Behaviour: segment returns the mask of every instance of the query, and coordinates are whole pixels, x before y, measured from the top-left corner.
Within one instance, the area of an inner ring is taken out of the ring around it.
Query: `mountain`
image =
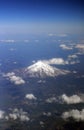
[[[65,75],[69,73],[70,72],[66,70],[62,70],[49,65],[48,64],[41,61],[38,61],[32,65],[28,67],[24,70],[24,73],[29,75],[29,77],[39,77],[43,78],[48,77],[53,77],[61,75]]]

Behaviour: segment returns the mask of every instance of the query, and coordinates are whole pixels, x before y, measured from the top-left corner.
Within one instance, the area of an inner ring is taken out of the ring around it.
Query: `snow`
[[[69,71],[63,70],[57,68],[47,64],[47,63],[41,61],[37,61],[37,62],[30,66],[25,69],[25,73],[29,74],[30,77],[42,77],[40,78],[49,77],[54,77],[60,75],[64,75],[68,73],[69,73]]]

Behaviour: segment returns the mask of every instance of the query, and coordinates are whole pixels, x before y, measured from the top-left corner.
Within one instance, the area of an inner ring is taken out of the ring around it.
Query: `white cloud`
[[[78,58],[77,54],[72,54],[74,55],[69,55],[67,60],[69,64],[73,65],[76,64],[80,63],[79,59]]]
[[[76,48],[80,49],[84,49],[84,44],[78,44],[77,43]]]
[[[45,100],[47,101],[45,102],[49,103],[53,103],[57,101],[56,97],[51,97]]]
[[[78,73],[76,72],[78,71],[73,71],[74,74]]]
[[[48,36],[54,36],[54,34],[53,33],[49,33]]]
[[[4,77],[11,77],[15,75],[15,73],[14,72],[10,72],[6,74],[4,74]]]
[[[72,50],[74,48],[71,46],[66,46],[65,44],[61,44],[60,47],[65,50]]]
[[[45,83],[47,81],[43,80],[38,80],[37,83]]]
[[[10,118],[8,119],[13,119],[14,120],[19,119],[21,121],[29,121],[30,120],[26,111],[25,113],[21,108],[20,110],[16,108],[15,108],[12,113],[9,113],[8,117]]]
[[[30,100],[36,100],[37,98],[32,94],[26,94],[25,98],[29,99]]]
[[[12,76],[10,79],[11,82],[15,82],[13,83],[17,85],[24,84],[25,82],[21,77],[17,76]]]
[[[74,104],[83,102],[83,101],[80,96],[76,95],[68,96],[65,94],[64,93],[61,97],[62,102],[69,104]]]
[[[15,120],[19,119],[21,121],[29,121],[30,120],[28,116],[28,113],[24,111],[22,110],[24,109],[18,109],[16,108],[12,110],[12,112],[7,113],[1,110],[0,111],[0,121],[2,119],[7,120],[11,120],[9,119]]]
[[[59,34],[56,36],[63,37],[67,37],[67,34]]]
[[[40,60],[38,61],[42,61],[44,63],[51,65],[63,65],[68,64],[68,61],[67,61],[62,58],[52,58],[50,59]],[[36,61],[32,61],[32,63],[36,63]]]
[[[13,48],[8,49],[11,51],[15,51],[17,49]]]
[[[74,59],[79,57],[75,54],[71,55],[68,56],[69,59]]]
[[[78,44],[74,47],[78,49],[78,53],[76,54],[80,55],[83,55],[84,53],[84,44]]]
[[[67,34],[63,33],[64,34],[59,34],[49,33],[48,36],[52,36],[63,37],[67,37]]]
[[[35,63],[37,61],[33,60],[32,63]]]
[[[68,64],[68,62],[63,60],[62,58],[54,58],[47,60],[43,60],[44,63],[50,64],[54,64],[55,66],[55,64],[58,65],[63,65]]]
[[[10,113],[9,115],[9,119],[10,118],[14,120],[18,119],[17,118],[17,115],[14,113]]]
[[[37,39],[34,41],[38,43],[40,41]]]
[[[20,85],[25,83],[25,82],[21,77],[17,76],[16,76],[14,72],[9,72],[9,73],[2,75],[5,77],[10,78],[8,79],[16,85]]]
[[[14,40],[0,40],[0,42],[10,43],[14,43],[16,41]]]
[[[0,119],[3,119],[4,117],[5,112],[1,110],[0,111]]]
[[[73,61],[68,61],[69,64],[72,65],[80,63],[80,61],[78,60],[71,60]]]
[[[28,116],[24,115],[21,115],[20,118],[21,121],[29,121],[30,120]]]
[[[38,122],[40,123],[41,127],[45,127],[44,126],[45,123],[42,121]]]
[[[43,115],[46,116],[51,116],[53,114],[50,112],[43,112]]]
[[[15,62],[14,60],[13,64],[17,64],[16,60]]]
[[[25,43],[28,43],[30,41],[28,40],[24,40]]]
[[[73,110],[66,112],[63,113],[62,116],[63,119],[66,119],[71,117],[78,121],[81,121],[79,120],[84,121],[84,109],[83,109],[80,111],[76,109],[73,109]]]

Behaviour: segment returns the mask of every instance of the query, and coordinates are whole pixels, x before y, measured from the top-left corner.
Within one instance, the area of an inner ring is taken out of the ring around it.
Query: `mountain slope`
[[[60,75],[65,75],[69,73],[69,71],[59,69],[49,65],[48,64],[41,61],[39,61],[34,64],[30,66],[25,69],[25,74],[27,74],[31,77],[42,77],[40,78],[49,77],[54,77]]]

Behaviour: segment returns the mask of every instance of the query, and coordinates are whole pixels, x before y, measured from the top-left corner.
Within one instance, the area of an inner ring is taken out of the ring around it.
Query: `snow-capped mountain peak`
[[[29,75],[31,77],[42,77],[40,78],[49,77],[54,77],[60,75],[64,75],[68,73],[68,71],[62,70],[59,69],[49,65],[48,64],[41,61],[37,61],[36,63],[30,66],[25,69],[25,73]]]
[[[52,68],[51,66],[47,64],[42,62],[43,61],[39,61],[34,64],[28,67],[28,70],[31,70],[33,72],[37,71],[35,72],[40,71],[46,71],[44,72],[49,71],[54,72],[53,66]]]

